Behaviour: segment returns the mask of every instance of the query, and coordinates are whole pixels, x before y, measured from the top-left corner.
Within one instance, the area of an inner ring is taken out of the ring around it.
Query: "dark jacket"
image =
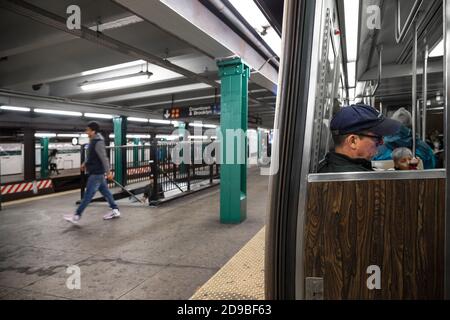
[[[103,137],[99,134],[96,134],[94,138],[90,140],[87,151],[87,158],[85,162],[86,169],[88,174],[92,174],[96,175],[103,174],[110,170],[109,163],[106,153],[105,145]]]
[[[359,158],[360,159],[353,159],[341,154],[333,152],[329,152],[326,156],[324,160],[319,164],[318,173],[326,173],[349,172],[373,171],[371,162],[367,160]]]

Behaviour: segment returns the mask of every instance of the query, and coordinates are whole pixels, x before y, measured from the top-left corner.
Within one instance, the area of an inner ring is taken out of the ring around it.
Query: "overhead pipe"
[[[428,78],[427,73],[428,65],[429,49],[428,45],[426,45],[424,53],[423,77],[423,94],[422,101],[423,99],[422,118],[422,140],[426,142],[426,130],[427,110],[427,104],[428,98],[427,100],[428,91],[427,82]]]
[[[396,0],[396,4],[395,25],[395,35],[396,43],[398,44],[403,41],[411,26],[415,20],[416,17],[419,11],[419,9],[423,2],[423,0],[417,0],[415,1],[411,10],[403,27],[402,29],[401,24],[401,15],[400,0]]]
[[[413,39],[412,74],[412,106],[411,104],[412,112],[412,142],[413,140],[412,151],[414,158],[416,154],[416,130],[417,108],[417,62],[418,40],[418,34],[417,23],[415,20],[413,23],[414,32]]]
[[[379,56],[378,67],[378,77],[377,82],[374,89],[373,88],[372,92],[369,97],[374,98],[377,91],[381,83],[382,73],[382,55],[383,47],[381,44],[378,49]],[[374,102],[373,105],[374,107]]]
[[[166,59],[161,58],[148,52],[110,37],[105,34],[97,32],[83,26],[82,25],[80,30],[76,29],[71,30],[67,28],[65,18],[62,17],[22,0],[0,1],[0,7],[62,31],[110,49],[125,55],[144,60],[168,70],[175,72],[195,81],[207,84],[214,88],[220,88],[220,83],[172,63]],[[263,106],[267,106],[266,104],[257,100],[254,96],[249,94],[249,100]]]
[[[224,3],[220,0],[209,0],[209,2],[229,20],[255,45],[266,55],[267,60],[265,64],[271,60],[275,63],[275,64],[279,69],[279,62],[274,58],[273,53],[268,50],[254,34],[240,21]]]

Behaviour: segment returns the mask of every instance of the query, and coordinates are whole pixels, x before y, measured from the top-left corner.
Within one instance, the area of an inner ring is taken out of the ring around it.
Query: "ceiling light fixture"
[[[2,105],[4,106],[0,106],[0,109],[3,110],[14,111],[27,112],[31,111],[31,109],[26,107],[20,107],[12,106]]]
[[[84,113],[84,116],[88,118],[94,118],[107,119],[111,119],[115,116],[106,114],[92,113]]]
[[[141,71],[141,72],[133,74],[115,77],[103,79],[81,82],[80,86],[83,91],[88,91],[109,90],[119,88],[133,86],[148,83],[151,75],[154,75],[150,72],[146,71]]]
[[[38,108],[33,110],[35,111],[33,112],[40,113],[56,115],[61,115],[72,116],[81,117],[83,113],[79,112],[71,111],[60,110],[46,109],[42,109]]]
[[[132,117],[128,117],[127,120],[131,122],[137,122],[148,123],[149,120],[145,118]]]
[[[35,137],[43,138],[48,137],[46,138],[51,137],[56,137],[56,133],[35,133]]]
[[[150,124],[151,123],[160,124],[170,124],[173,123],[169,120],[152,119],[149,119]]]

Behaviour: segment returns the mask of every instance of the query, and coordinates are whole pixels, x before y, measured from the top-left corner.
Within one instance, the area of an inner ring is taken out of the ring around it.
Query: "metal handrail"
[[[395,39],[397,44],[403,41],[405,37],[412,25],[412,24],[416,17],[423,2],[423,0],[416,0],[413,6],[403,27],[403,29],[400,24],[401,15],[400,4],[400,0],[396,0],[396,4],[395,25]]]

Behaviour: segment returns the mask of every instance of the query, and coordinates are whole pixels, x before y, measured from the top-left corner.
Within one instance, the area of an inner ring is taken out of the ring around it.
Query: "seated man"
[[[410,149],[403,147],[399,147],[401,148],[397,148],[392,151],[392,158],[394,162],[395,171],[396,170],[417,170],[417,166],[419,162],[419,160],[418,159],[413,157],[413,153]]]
[[[375,109],[367,105],[358,104],[345,107],[335,114],[330,124],[330,127],[335,147],[334,152],[329,152],[324,159],[319,165],[318,173],[346,172],[373,171],[371,163],[371,159],[376,155],[378,146],[383,144],[383,136],[395,134],[400,128],[400,122],[386,118]]]

